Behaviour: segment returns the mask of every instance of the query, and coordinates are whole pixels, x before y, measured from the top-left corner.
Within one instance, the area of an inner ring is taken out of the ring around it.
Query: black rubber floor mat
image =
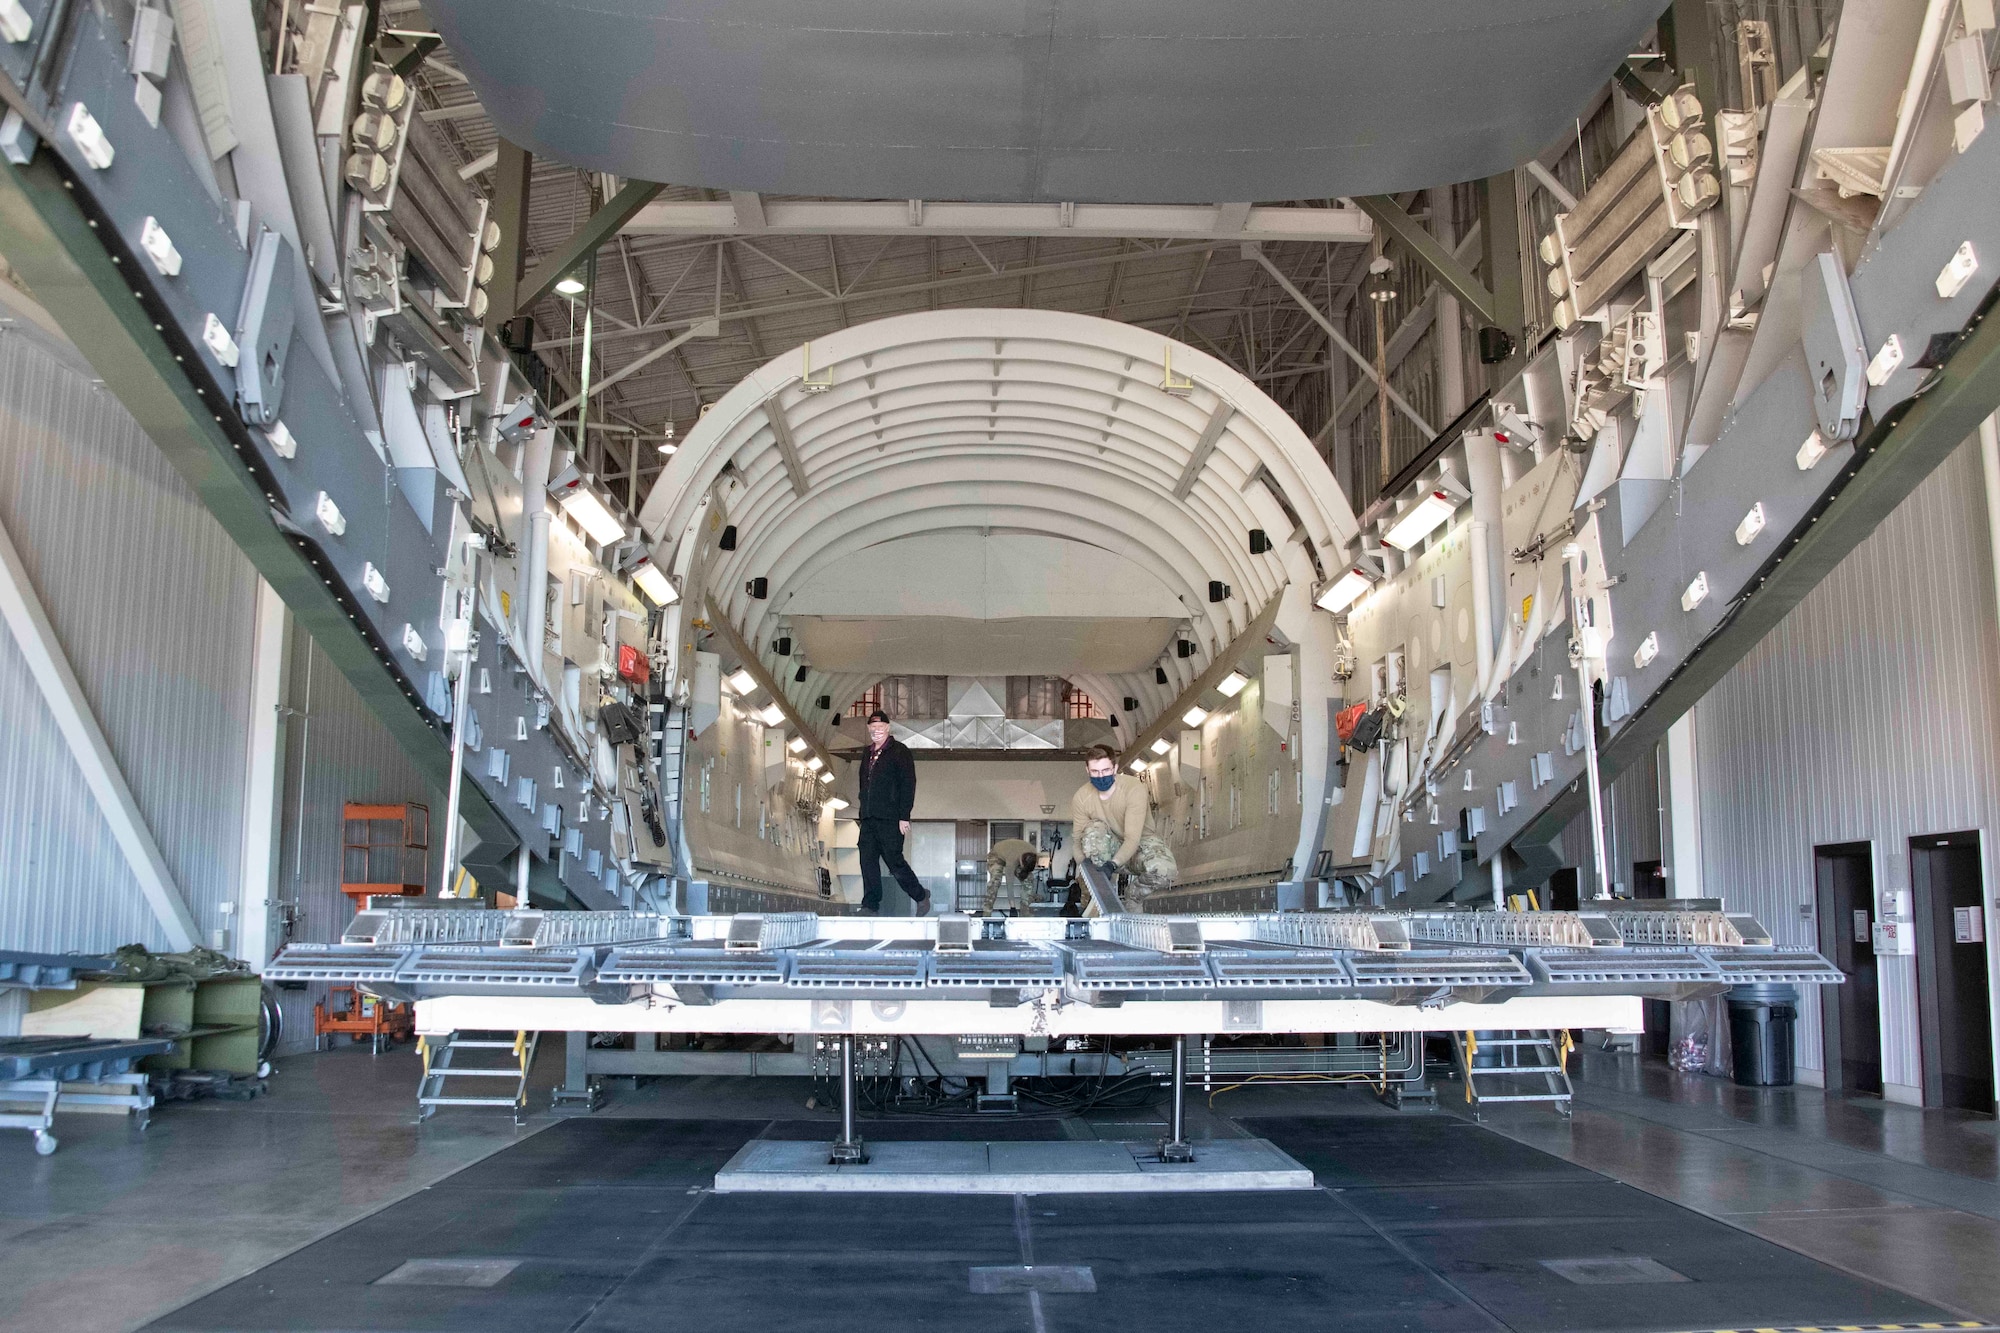
[[[1389,1120],[1349,1116],[1331,1117],[1266,1117],[1241,1120],[1245,1128],[1272,1141],[1314,1172],[1319,1184],[1330,1187],[1516,1181],[1539,1183],[1558,1180],[1593,1181],[1604,1177],[1465,1121],[1443,1116]]]
[[[746,1141],[758,1136],[766,1121],[655,1119],[597,1119],[581,1117],[560,1122],[447,1178],[434,1189],[473,1189],[564,1188],[570,1187],[643,1188],[708,1185],[717,1169]]]

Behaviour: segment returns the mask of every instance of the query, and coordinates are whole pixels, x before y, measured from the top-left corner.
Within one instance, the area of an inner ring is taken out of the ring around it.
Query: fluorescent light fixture
[[[1249,678],[1239,671],[1233,669],[1216,687],[1218,691],[1226,697],[1233,698],[1243,691],[1249,683]]]
[[[1193,706],[1183,716],[1183,722],[1190,727],[1199,727],[1208,719],[1209,715],[1207,711],[1199,706]]]
[[[565,493],[560,500],[561,507],[601,546],[610,546],[624,539],[626,535],[625,527],[602,501],[594,494],[579,486]]]
[[[1147,770],[1147,762],[1142,758],[1134,758],[1128,765],[1129,770],[1134,773],[1143,775]]]
[[[678,595],[670,582],[655,564],[648,562],[635,569],[633,581],[640,591],[658,606],[665,607],[678,600]]]
[[[1155,740],[1150,747],[1154,754],[1164,756],[1172,750],[1173,742],[1163,737]]]
[[[572,275],[567,275],[557,281],[554,287],[555,292],[561,295],[573,297],[582,294],[586,289],[585,283]]]
[[[1374,579],[1361,568],[1350,568],[1325,588],[1316,599],[1315,603],[1320,609],[1336,614],[1347,609],[1373,585]]]
[[[803,753],[808,747],[808,743],[803,737],[793,736],[786,743],[787,750],[793,754]]]
[[[785,720],[785,713],[781,706],[775,702],[762,709],[757,715],[760,721],[767,727],[774,727],[782,725]]]
[[[805,761],[805,767],[810,771],[817,772],[825,767],[825,761],[816,754]]]
[[[842,799],[834,796],[828,796],[823,803],[825,808],[836,811],[849,808],[849,803]]]
[[[834,781],[834,773],[829,769],[819,773],[818,777],[818,781],[822,783],[830,783]]]
[[[1709,593],[1709,585],[1704,572],[1699,572],[1683,592],[1681,603],[1685,612],[1691,612],[1706,600]]]
[[[1433,492],[1420,501],[1393,525],[1383,537],[1386,542],[1400,550],[1407,551],[1415,547],[1451,516],[1457,504],[1446,492],[1439,490]]]
[[[740,668],[725,678],[726,683],[737,696],[746,697],[758,688],[755,678],[745,669]]]

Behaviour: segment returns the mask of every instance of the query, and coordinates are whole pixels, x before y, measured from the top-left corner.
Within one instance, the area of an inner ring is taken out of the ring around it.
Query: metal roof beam
[[[836,297],[818,296],[768,304],[724,309],[712,316],[726,321],[801,312],[850,303],[970,285],[985,285],[1026,279],[1057,272],[1069,272],[1123,263],[1132,264],[1211,251],[1216,242],[1195,242],[1151,250],[1124,250],[1015,268],[1002,267],[998,276],[984,270],[861,290],[854,289],[852,283]],[[695,324],[712,315],[704,314],[664,320],[636,328],[596,332],[593,342],[598,345],[642,333],[661,333]],[[536,341],[537,352],[581,344],[580,334]]]
[[[1484,324],[1499,323],[1495,295],[1434,236],[1391,198],[1385,196],[1365,197],[1356,198],[1355,203],[1431,271],[1449,290],[1476,313]]]
[[[1367,243],[1374,229],[1366,213],[1352,207],[1318,208],[1240,204],[1182,205],[991,203],[912,201],[774,201],[741,191],[722,201],[677,200],[648,202],[623,224],[628,235],[822,235],[1142,238]]]
[[[527,277],[522,280],[512,308],[505,314],[506,319],[526,311],[551,291],[559,280],[574,269],[623,228],[633,215],[654,199],[663,187],[656,183],[633,181],[625,184],[614,197],[596,210],[568,240],[548,257]]]
[[[1394,387],[1383,382],[1372,364],[1339,330],[1260,249],[1246,246],[1244,251],[1264,266],[1279,284],[1326,332],[1329,338],[1358,366],[1369,381],[1379,387],[1388,397],[1419,429],[1427,440],[1437,433]]]

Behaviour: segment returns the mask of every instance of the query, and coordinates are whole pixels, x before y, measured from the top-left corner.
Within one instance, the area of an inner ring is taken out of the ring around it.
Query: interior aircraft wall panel
[[[2000,871],[2000,646],[1979,447],[1975,438],[1952,455],[1701,701],[1696,711],[1705,890],[1758,917],[1782,946],[1816,947],[1815,923],[1799,910],[1813,901],[1813,846],[1837,842],[1874,841],[1877,892],[1911,889],[1907,839],[1915,834],[1980,829],[1989,908]],[[1879,959],[1886,1081],[1909,1088],[1920,1083],[1913,957]],[[1823,1069],[1817,1006],[1804,1005],[1798,1054],[1802,1067]]]
[[[431,815],[428,885],[434,894],[442,883],[446,801],[444,793],[429,787],[384,725],[310,636],[294,629],[288,679],[284,783],[282,788],[281,831],[275,899],[295,906],[298,916],[292,939],[336,940],[352,918],[352,903],[340,890],[345,802],[424,803]],[[312,1004],[325,990],[316,984],[305,991],[279,991],[284,1013],[285,1053],[312,1049]]]
[[[687,745],[684,755],[681,787],[685,830],[697,878],[720,872],[817,896],[814,830],[794,808],[806,780],[793,776],[795,763],[767,764],[766,737],[783,737],[783,729],[766,729],[738,710],[734,699],[724,694],[718,719]],[[854,800],[852,776],[834,785],[848,801]],[[711,897],[711,910],[732,910],[726,902]]]
[[[916,752],[917,791],[914,817],[924,819],[1068,820],[1070,800],[1087,779],[1084,765],[1076,759],[971,761],[938,759],[926,761],[921,751]]]
[[[256,577],[248,561],[64,338],[43,326],[19,294],[0,292],[10,322],[0,332],[0,513],[93,711],[203,935],[224,923],[219,906],[237,895]],[[109,949],[135,940],[160,948],[166,944],[11,634],[0,629],[0,915],[0,945],[31,950]]]
[[[1154,825],[1175,851],[1179,884],[1189,886],[1240,875],[1268,878],[1291,858],[1298,840],[1299,786],[1295,733],[1278,731],[1264,721],[1264,681],[1256,676],[1234,699],[1217,709],[1199,728],[1183,734],[1183,746],[1170,762],[1154,766],[1148,780],[1155,797]],[[1199,748],[1191,742],[1198,731]]]

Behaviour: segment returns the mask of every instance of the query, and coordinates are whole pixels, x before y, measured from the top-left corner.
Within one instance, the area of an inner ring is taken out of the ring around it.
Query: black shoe
[[[864,906],[859,909],[859,916],[877,917],[881,914],[879,907],[870,907]]]
[[[932,905],[932,898],[927,894],[923,899],[916,901],[913,905],[913,916],[918,917],[925,917],[929,915]]]

